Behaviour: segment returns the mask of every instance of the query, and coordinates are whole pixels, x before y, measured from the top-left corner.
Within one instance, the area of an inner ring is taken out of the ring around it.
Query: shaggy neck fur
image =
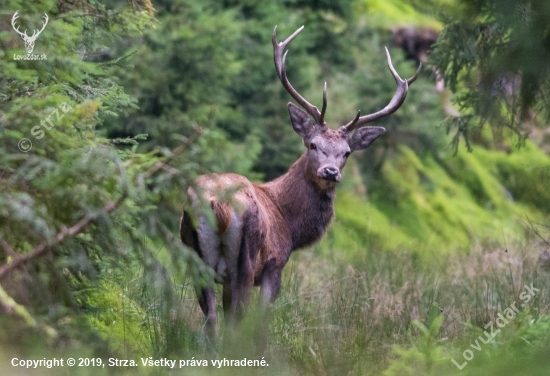
[[[315,172],[308,169],[306,152],[292,165],[287,173],[273,181],[262,185],[261,186],[271,198],[278,207],[289,228],[292,239],[292,250],[298,249],[311,245],[321,238],[334,215],[335,184],[321,179],[316,176]]]

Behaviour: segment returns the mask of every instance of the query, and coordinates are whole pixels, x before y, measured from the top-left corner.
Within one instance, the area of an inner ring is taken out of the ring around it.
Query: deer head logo
[[[17,33],[22,37],[25,43],[25,48],[28,54],[31,54],[33,51],[35,42],[37,38],[45,28],[47,24],[49,19],[47,15],[48,14],[44,14],[44,22],[41,31],[34,30],[32,36],[28,36],[26,32],[20,32],[18,27],[15,25],[16,21],[19,16],[17,10],[12,18],[11,22],[12,26]]]

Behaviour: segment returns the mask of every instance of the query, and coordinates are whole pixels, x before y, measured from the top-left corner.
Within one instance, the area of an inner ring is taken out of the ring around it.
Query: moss
[[[368,13],[369,17],[369,23],[373,26],[385,28],[388,27],[394,27],[397,25],[408,26],[413,25],[428,26],[438,30],[442,29],[441,23],[434,18],[421,13],[417,11],[409,4],[401,0],[363,0],[356,5],[358,13]]]
[[[525,203],[532,206],[540,209],[547,213],[550,212],[550,190],[548,189],[550,181],[550,158],[544,152],[531,142],[527,141],[525,146],[510,153],[506,153],[502,151],[492,151],[481,149],[475,151],[479,159],[486,161],[488,166],[491,166],[492,173],[496,175],[501,182],[507,193],[513,201]]]

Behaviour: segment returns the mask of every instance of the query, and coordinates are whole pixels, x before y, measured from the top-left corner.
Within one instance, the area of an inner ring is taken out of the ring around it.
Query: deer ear
[[[368,127],[359,128],[349,139],[348,143],[352,151],[355,150],[361,150],[365,149],[371,145],[374,141],[377,138],[385,132],[385,128],[381,127],[368,126]]]
[[[294,104],[289,102],[288,107],[293,128],[295,132],[303,138],[308,138],[311,136],[314,129],[312,124],[310,118],[309,114]]]

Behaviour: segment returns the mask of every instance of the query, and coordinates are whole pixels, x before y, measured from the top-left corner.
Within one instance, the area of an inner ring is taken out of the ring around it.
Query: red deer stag
[[[306,111],[291,103],[287,103],[294,132],[302,137],[306,150],[285,175],[264,184],[256,184],[237,174],[212,174],[200,176],[196,181],[196,189],[189,188],[188,193],[194,203],[193,211],[184,211],[180,224],[180,232],[183,243],[194,249],[206,264],[216,272],[219,278],[217,282],[223,284],[223,309],[228,322],[238,321],[243,313],[253,286],[261,286],[260,294],[262,302],[267,305],[277,297],[280,287],[282,270],[289,258],[292,251],[309,246],[321,238],[334,215],[335,184],[341,180],[341,172],[351,152],[366,148],[386,130],[382,127],[362,126],[392,113],[398,109],[404,101],[410,84],[416,79],[420,66],[414,76],[406,80],[401,79],[393,67],[389,53],[386,48],[387,63],[397,85],[396,92],[387,106],[378,112],[362,116],[358,113],[354,119],[336,130],[331,130],[324,121],[326,106],[326,82],[324,90],[322,110],[311,104],[295,90],[288,80],[285,69],[286,48],[303,28],[303,26],[282,43],[276,42],[276,26],[273,32],[274,61],[278,77],[286,90]],[[216,334],[215,292],[211,286],[197,288],[198,301],[206,317],[206,332],[210,337]],[[214,228],[201,210],[200,201],[209,203],[217,224]],[[231,198],[227,200],[228,192],[232,192]],[[195,222],[191,213],[197,213]]]

